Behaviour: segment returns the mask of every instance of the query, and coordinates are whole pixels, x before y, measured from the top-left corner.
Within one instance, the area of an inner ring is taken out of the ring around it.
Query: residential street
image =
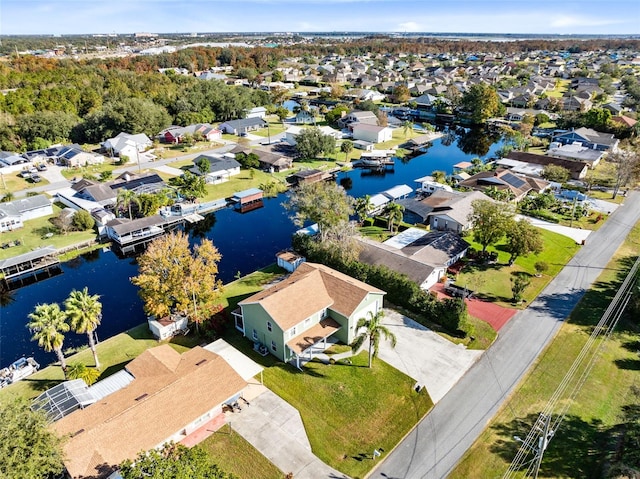
[[[431,412],[380,465],[369,477],[390,479],[411,478],[445,478],[483,430],[539,354],[552,339],[566,317],[598,276],[634,225],[640,218],[640,193],[632,192],[622,207],[618,208],[598,231],[591,234],[587,243],[527,309],[519,313],[502,329],[496,342],[434,408]],[[524,437],[528,431],[521,431]]]

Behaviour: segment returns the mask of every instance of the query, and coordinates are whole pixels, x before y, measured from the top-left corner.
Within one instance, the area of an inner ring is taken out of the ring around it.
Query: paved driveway
[[[379,357],[383,360],[416,380],[421,385],[425,386],[434,403],[438,402],[458,381],[483,353],[479,350],[468,350],[462,345],[457,345],[443,338],[434,332],[414,321],[394,311],[385,310],[385,318],[383,324],[395,334],[397,341],[396,347],[392,349],[388,342],[382,341],[379,352]]]
[[[338,479],[347,477],[327,465],[311,452],[311,448],[302,421],[298,412],[295,408],[268,389],[261,387],[263,390],[255,397],[250,400],[250,406],[244,406],[241,413],[226,413],[226,419],[233,429],[240,434],[282,471],[286,474],[292,472],[296,479],[321,479],[325,478]]]
[[[571,238],[578,244],[586,242],[586,240],[593,231],[583,229],[564,226],[549,222],[536,218],[520,215],[516,215],[516,219],[525,219],[534,226],[554,232]]]

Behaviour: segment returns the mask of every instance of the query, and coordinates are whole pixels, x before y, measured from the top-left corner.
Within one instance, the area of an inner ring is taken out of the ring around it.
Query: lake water
[[[6,366],[22,355],[34,356],[42,365],[55,361],[54,353],[46,353],[33,342],[27,329],[28,315],[38,303],[63,302],[72,289],[81,289],[86,286],[91,294],[100,294],[103,305],[103,320],[97,331],[99,339],[104,339],[144,322],[145,317],[136,288],[128,279],[138,273],[134,258],[120,259],[112,252],[99,250],[62,265],[62,274],[11,292],[11,302],[0,308],[0,366]],[[206,220],[188,229],[193,243],[201,236],[211,239],[223,255],[219,266],[219,277],[224,282],[232,281],[239,271],[243,275],[275,262],[275,253],[290,246],[291,236],[296,229],[282,205],[287,195],[281,195],[277,198],[265,199],[263,208],[242,214],[232,209],[221,210],[207,216]],[[372,175],[366,170],[357,169],[339,174],[337,179],[353,197],[377,193],[400,184],[406,184],[415,189],[414,180],[439,169],[451,174],[453,165],[461,161],[468,161],[477,156],[484,158],[492,156],[502,145],[482,135],[473,132],[463,135],[453,135],[435,141],[425,154],[416,157],[405,163],[397,160],[394,169],[382,175]],[[65,347],[86,345],[86,336],[69,333],[65,339]]]

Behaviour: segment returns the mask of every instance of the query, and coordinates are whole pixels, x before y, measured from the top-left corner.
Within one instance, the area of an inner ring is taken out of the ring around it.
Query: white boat
[[[22,357],[14,362],[8,367],[0,370],[0,388],[21,380],[36,372],[40,366],[33,358]]]

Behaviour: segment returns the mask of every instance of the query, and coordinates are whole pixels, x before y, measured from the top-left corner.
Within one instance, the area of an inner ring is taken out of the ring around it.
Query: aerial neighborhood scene
[[[0,475],[1,479],[194,479],[541,478],[640,479],[640,4],[632,0],[553,2],[370,0],[238,0],[230,2],[7,0],[0,5]]]

